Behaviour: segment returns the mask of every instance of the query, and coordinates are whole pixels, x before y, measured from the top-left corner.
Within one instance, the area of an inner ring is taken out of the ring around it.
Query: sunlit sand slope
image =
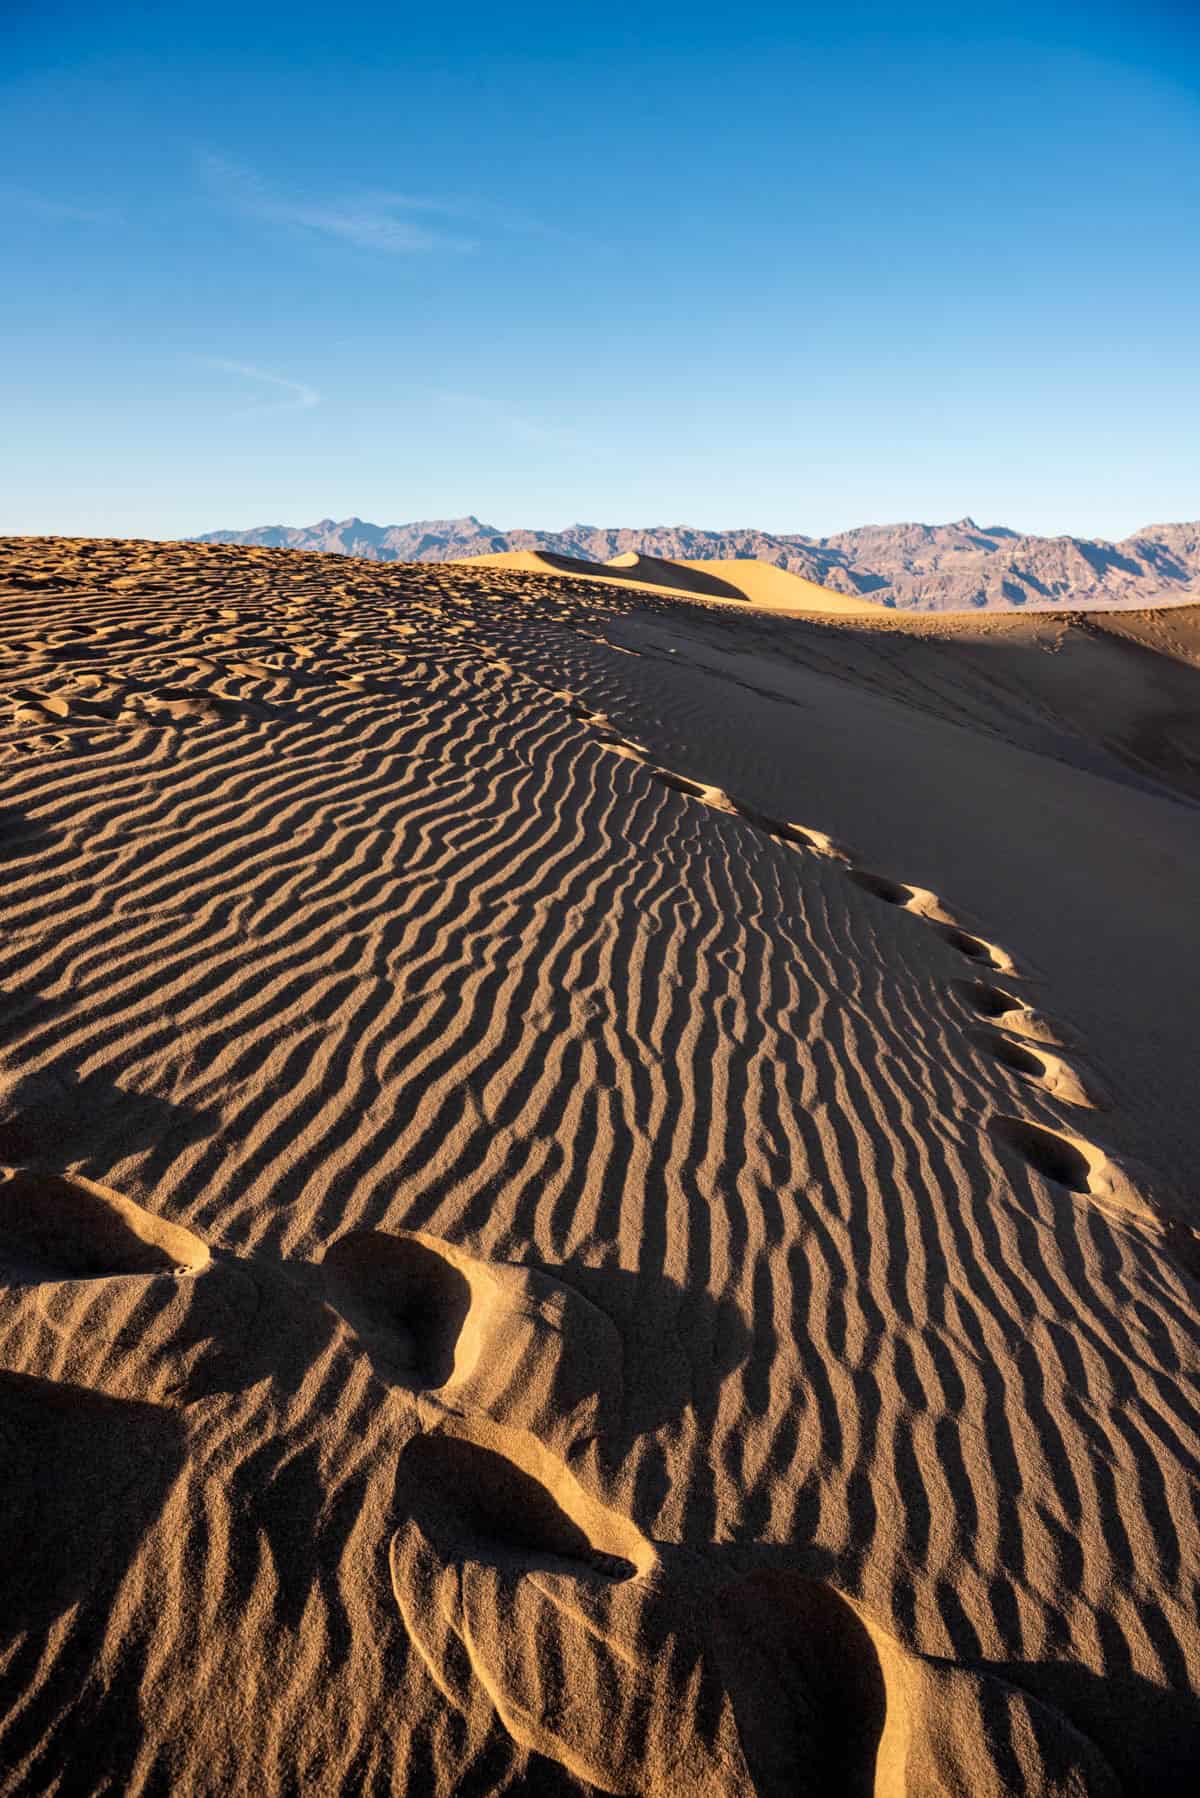
[[[1200,863],[1197,620],[831,621],[505,565],[409,567],[224,547],[19,541],[0,544],[0,1481],[0,1793],[222,1794],[970,1795],[1193,1794],[1200,1755],[1199,1282],[1194,990]]]
[[[860,596],[843,593],[816,583],[770,563],[749,559],[735,559],[699,563],[689,562],[680,565],[699,574],[708,574],[728,582],[746,600],[756,606],[774,609],[810,611],[843,616],[870,616],[884,610],[882,606]]]

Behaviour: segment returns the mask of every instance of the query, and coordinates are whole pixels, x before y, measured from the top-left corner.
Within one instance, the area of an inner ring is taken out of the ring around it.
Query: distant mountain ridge
[[[471,516],[379,527],[356,517],[302,527],[266,526],[246,531],[213,531],[191,540],[341,554],[380,561],[435,562],[515,550],[537,550],[600,562],[630,551],[675,560],[750,558],[772,563],[823,585],[908,610],[1007,609],[1024,605],[1076,608],[1150,605],[1172,600],[1200,599],[1200,522],[1148,526],[1121,542],[1024,535],[1002,526],[980,527],[970,517],[938,527],[916,523],[861,527],[825,538],[769,534],[752,528],[712,532],[688,527],[602,528],[579,524],[558,532],[518,529],[504,531]]]

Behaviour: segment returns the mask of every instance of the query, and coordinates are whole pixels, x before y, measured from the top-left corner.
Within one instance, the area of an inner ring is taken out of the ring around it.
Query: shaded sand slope
[[[1200,865],[1192,726],[1195,620],[1041,621],[809,621],[505,567],[409,568],[221,547],[14,541],[0,546],[4,785],[0,866],[0,1412],[6,1527],[0,1551],[0,1792],[223,1793],[1191,1794],[1200,1746],[1197,1309],[1194,932]]]

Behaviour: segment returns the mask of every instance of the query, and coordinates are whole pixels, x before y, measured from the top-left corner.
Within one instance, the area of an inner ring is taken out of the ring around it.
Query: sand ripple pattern
[[[1027,1694],[1022,1730],[1041,1741],[1038,1706],[1060,1706],[1128,1790],[1153,1749],[1160,1791],[1185,1790],[1188,1696],[1200,1689],[1197,1260],[1188,1205],[1152,1172],[1102,1145],[1124,1099],[1057,1009],[1053,972],[1006,948],[1002,919],[969,917],[910,874],[861,866],[813,784],[798,821],[759,800],[752,746],[703,757],[722,721],[656,702],[655,672],[618,641],[629,595],[526,575],[373,565],[242,548],[13,542],[0,546],[2,841],[0,1184],[0,1440],[11,1445],[17,1547],[0,1550],[7,1614],[0,1654],[0,1791],[482,1793],[627,1789],[588,1733],[519,1723],[555,1709],[500,1627],[549,1606],[620,1643],[623,1582],[709,1583],[736,1572],[746,1628],[833,1634],[852,1695],[864,1665],[922,1698],[913,1715],[988,1716],[994,1680]],[[462,1611],[429,1609],[456,1563],[438,1483],[497,1492],[486,1454],[514,1465],[514,1506],[549,1454],[583,1495],[545,1551],[585,1558],[531,1586],[493,1558],[470,1590],[479,1651],[462,1674]],[[646,1626],[695,1700],[703,1750],[679,1747],[678,1790],[740,1789],[745,1713],[669,1605]],[[36,1219],[66,1180],[79,1218],[67,1247]],[[78,1744],[104,1741],[107,1787]]]

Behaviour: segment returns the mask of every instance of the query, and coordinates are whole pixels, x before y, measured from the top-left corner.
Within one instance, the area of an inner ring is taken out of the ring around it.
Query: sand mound
[[[622,578],[661,591],[674,591],[714,598],[739,600],[745,597],[741,588],[705,563],[684,563],[634,552],[625,552],[602,564],[604,569],[617,571]]]
[[[747,601],[758,607],[846,616],[876,616],[886,609],[880,604],[821,585],[773,564],[751,559],[732,559],[704,562],[684,562],[679,567],[725,582]]]
[[[735,587],[719,578],[689,571],[681,564],[654,558],[626,554],[609,563],[593,562],[545,551],[512,551],[462,559],[446,565],[451,567],[472,568],[489,568],[502,571],[573,577],[637,591],[733,600],[744,604],[744,596]]]
[[[838,615],[873,616],[885,611],[881,605],[824,587],[775,566],[752,560],[674,561],[629,551],[600,564],[543,551],[511,551],[457,560],[447,566],[571,576],[623,586],[635,591],[782,610]]]
[[[0,1081],[0,1793],[657,1794],[1193,1794],[1200,1747],[1197,1134],[1192,974],[1200,875],[1197,617],[936,619],[834,614],[678,586],[694,569],[379,564],[214,546],[0,543],[0,995],[6,1021]],[[703,579],[753,587],[754,569],[732,563]]]

